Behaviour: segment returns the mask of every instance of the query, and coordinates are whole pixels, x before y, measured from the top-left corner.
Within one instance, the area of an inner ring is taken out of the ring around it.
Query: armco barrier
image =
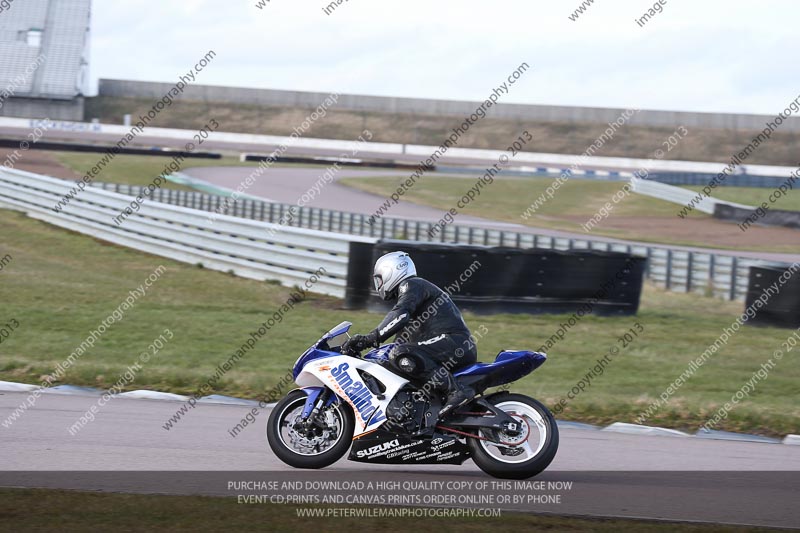
[[[693,201],[699,193],[690,190],[675,186],[639,178],[633,178],[630,179],[631,188],[634,192],[682,205],[686,205]],[[694,209],[709,214],[713,214],[717,204],[724,204],[744,209],[751,209],[753,207],[735,203],[719,200],[715,198],[706,196],[702,196],[701,200],[694,205]]]
[[[309,207],[299,208],[295,206],[249,199],[239,199],[228,211],[228,215],[275,223],[288,219],[291,226],[384,239],[400,239],[522,248],[544,248],[558,250],[582,249],[587,250],[616,251],[642,256],[648,259],[645,276],[653,282],[670,290],[681,292],[695,292],[732,300],[743,300],[748,286],[749,266],[767,264],[760,260],[719,253],[678,250],[665,246],[651,246],[561,237],[450,224],[433,239],[427,235],[432,223],[385,217],[375,224],[368,224],[369,215]],[[224,197],[196,192],[161,189],[155,192],[153,199],[160,202],[211,212],[220,212],[225,201]],[[142,191],[142,187],[125,185],[96,183],[97,187],[135,196]],[[294,217],[287,216],[290,208],[296,209]]]
[[[688,186],[695,186],[702,187],[707,185],[718,175],[716,174],[689,172],[651,172],[646,177],[647,180],[671,185]],[[753,175],[745,173],[730,175],[716,185],[720,187],[740,187],[763,188],[775,188],[782,183],[783,179],[773,176],[769,176]]]
[[[502,174],[529,177],[568,175],[574,178],[610,181],[628,180],[635,175],[633,171],[602,170],[587,168],[577,168],[545,166],[519,166],[504,169]],[[644,179],[650,182],[656,182],[669,185],[702,187],[708,185],[718,174],[691,172],[649,172]],[[717,184],[718,187],[736,187],[775,188],[782,183],[784,179],[774,176],[768,176],[745,174],[733,174]],[[436,171],[448,174],[460,174],[481,175],[486,171],[482,166],[460,166],[436,165]]]
[[[323,267],[324,272],[311,291],[344,298],[348,266],[348,255],[350,242],[374,242],[375,239],[282,226],[230,216],[219,216],[212,224],[205,211],[147,200],[119,226],[112,220],[130,204],[131,196],[91,187],[76,195],[61,212],[54,212],[53,207],[75,184],[71,182],[15,170],[0,169],[0,206],[22,211],[34,218],[106,241],[190,264],[202,263],[204,267],[258,280],[277,280],[287,286],[299,285]]]

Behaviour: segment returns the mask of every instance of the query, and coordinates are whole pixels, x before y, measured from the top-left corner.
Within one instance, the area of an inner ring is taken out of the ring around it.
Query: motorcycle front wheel
[[[341,402],[337,402],[321,410],[311,424],[304,425],[301,417],[307,397],[304,392],[297,390],[291,392],[275,405],[270,415],[267,426],[267,440],[272,450],[279,459],[294,468],[317,469],[327,467],[340,459],[350,447],[355,425],[354,416],[349,406]]]
[[[480,429],[479,434],[483,439],[469,438],[468,442],[474,461],[481,470],[497,478],[514,479],[524,479],[535,476],[547,468],[554,458],[558,449],[559,437],[556,421],[548,409],[538,401],[520,394],[503,394],[487,400],[493,405],[510,415],[519,425],[519,431],[513,434],[498,430]]]

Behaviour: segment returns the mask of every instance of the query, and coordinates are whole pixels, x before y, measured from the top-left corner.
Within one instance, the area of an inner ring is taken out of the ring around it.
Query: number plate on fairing
[[[466,445],[454,437],[436,433],[432,439],[415,438],[379,430],[373,433],[355,440],[353,443],[349,457],[351,461],[386,464],[461,464],[470,457],[469,449]]]

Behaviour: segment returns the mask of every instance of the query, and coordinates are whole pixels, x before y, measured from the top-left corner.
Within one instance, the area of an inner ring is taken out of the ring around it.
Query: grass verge
[[[0,274],[0,325],[16,319],[20,324],[0,345],[0,380],[36,383],[53,372],[108,315],[161,264],[167,272],[67,372],[61,383],[109,388],[166,327],[175,337],[139,372],[128,390],[141,388],[191,394],[287,299],[291,290],[271,283],[246,280],[114,246],[36,221],[15,212],[0,210],[0,257],[12,256]],[[743,304],[665,292],[647,285],[637,317],[584,317],[549,352],[549,360],[541,369],[513,385],[513,390],[532,395],[553,407],[635,323],[639,322],[645,331],[617,356],[584,392],[571,401],[559,418],[591,422],[634,421],[637,415],[666,389],[742,311]],[[258,398],[277,384],[300,353],[327,329],[344,319],[353,321],[355,333],[372,329],[382,317],[373,313],[341,311],[341,300],[313,295],[291,312],[217,383],[216,393]],[[787,329],[743,327],[647,422],[685,429],[695,429],[741,388],[791,333]],[[720,424],[719,429],[750,431],[770,435],[798,432],[800,409],[795,397],[800,376],[800,360],[789,356]],[[484,325],[487,333],[480,341],[479,352],[486,361],[503,348],[538,349],[569,317],[552,315],[504,315],[478,316],[467,313],[465,319],[474,332]]]

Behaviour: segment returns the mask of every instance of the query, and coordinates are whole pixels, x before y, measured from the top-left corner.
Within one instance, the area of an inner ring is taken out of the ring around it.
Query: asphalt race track
[[[322,186],[321,190],[306,204],[310,207],[349,211],[370,216],[385,201],[383,197],[339,184],[338,180],[342,178],[376,177],[383,176],[407,176],[408,172],[373,169],[369,170],[344,168],[334,175],[334,182]],[[283,167],[265,169],[255,182],[245,191],[249,194],[279,203],[296,204],[303,195],[307,194],[327,171],[327,167],[321,166],[316,168],[289,168]],[[253,172],[253,168],[241,167],[199,167],[187,169],[183,174],[217,186],[234,190]],[[438,221],[443,215],[442,210],[405,201],[392,206],[386,216],[421,221]],[[507,230],[523,230],[524,226],[508,223],[498,222],[459,214],[458,223],[500,228]]]
[[[9,427],[0,427],[0,486],[66,488],[73,489],[233,496],[229,484],[231,480],[275,479],[435,481],[493,481],[469,461],[461,466],[400,466],[366,465],[343,460],[325,470],[313,472],[295,470],[281,463],[266,446],[265,429],[268,410],[259,413],[256,421],[234,438],[227,432],[252,409],[242,405],[199,404],[168,431],[162,427],[183,402],[117,398],[105,405],[93,421],[73,436],[67,430],[97,400],[97,395],[44,394],[35,406]],[[638,436],[595,430],[562,428],[560,449],[552,466],[534,481],[573,482],[571,490],[561,490],[559,503],[500,505],[505,510],[545,512],[567,515],[644,518],[791,527],[800,526],[797,496],[800,492],[800,446],[708,440],[682,437]],[[0,422],[29,395],[22,392],[4,392],[0,394]]]

